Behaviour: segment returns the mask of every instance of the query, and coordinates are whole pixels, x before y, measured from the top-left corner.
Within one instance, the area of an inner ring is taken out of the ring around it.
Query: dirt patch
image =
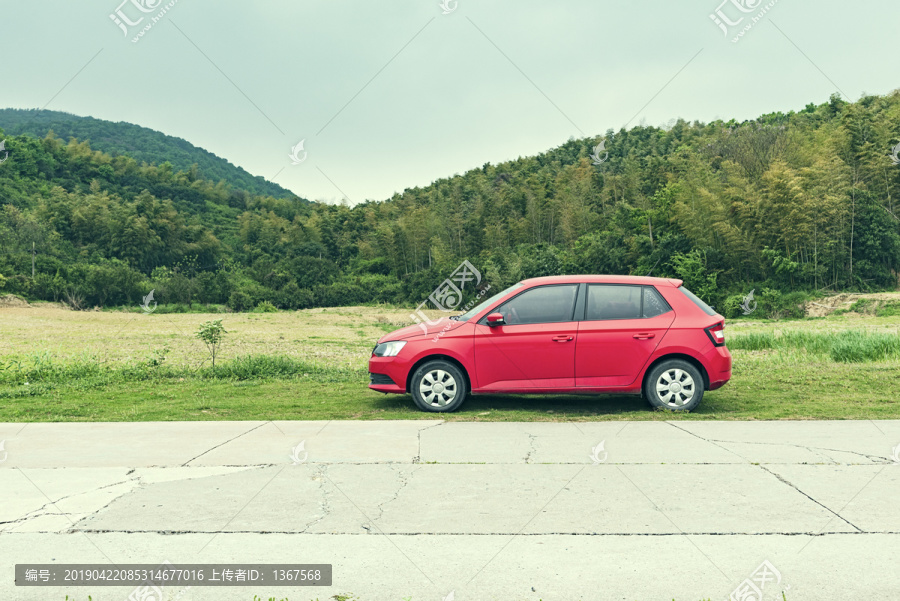
[[[30,306],[28,302],[20,297],[10,294],[0,295],[0,308],[9,307],[14,307],[18,308]]]
[[[821,317],[829,315],[835,311],[841,309],[848,310],[855,303],[860,300],[867,300],[872,301],[875,306],[888,302],[900,302],[900,292],[892,292],[890,293],[845,293],[839,294],[814,301],[807,302],[805,306],[806,315],[809,317]]]

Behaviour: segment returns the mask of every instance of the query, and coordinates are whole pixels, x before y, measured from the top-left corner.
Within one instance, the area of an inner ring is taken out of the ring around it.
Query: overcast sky
[[[661,125],[678,116],[687,120],[749,119],[768,112],[802,109],[808,102],[825,102],[834,91],[853,101],[863,93],[884,94],[900,86],[897,68],[900,2],[883,0],[852,4],[837,0],[711,0],[626,2],[619,0],[444,0],[347,1],[343,0],[200,1],[120,0],[0,0],[0,107],[53,109],[115,121],[128,121],[185,139],[308,198],[330,202],[376,200],[482,165],[539,153],[575,137],[594,137],[627,124]],[[292,165],[291,148],[304,139],[301,164]],[[137,33],[170,4],[168,11],[134,43]],[[736,43],[731,40],[749,23],[751,27]],[[728,35],[709,17],[716,12]]]

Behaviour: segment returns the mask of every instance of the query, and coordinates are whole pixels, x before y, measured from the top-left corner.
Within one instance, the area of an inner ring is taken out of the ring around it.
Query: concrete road
[[[763,599],[868,601],[900,599],[900,421],[749,422],[447,423],[437,421],[0,424],[0,599],[124,601],[135,587],[14,587],[13,570],[16,563],[333,563],[332,587],[165,587],[164,598],[185,600],[323,600],[347,594],[366,600],[642,600],[758,599],[748,593],[759,588]]]

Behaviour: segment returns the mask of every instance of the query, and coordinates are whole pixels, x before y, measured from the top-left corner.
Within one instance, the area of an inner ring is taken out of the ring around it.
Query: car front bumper
[[[378,357],[373,355],[369,361],[370,389],[384,393],[395,393],[402,394],[406,392],[406,382],[409,366],[408,362],[398,357]]]

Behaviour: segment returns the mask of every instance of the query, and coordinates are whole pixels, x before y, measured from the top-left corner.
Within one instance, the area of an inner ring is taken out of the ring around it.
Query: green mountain
[[[159,165],[168,161],[176,170],[187,171],[196,163],[199,177],[213,181],[223,180],[232,186],[254,194],[285,198],[293,197],[293,193],[259,176],[254,176],[229,161],[179,138],[126,122],[113,122],[56,111],[40,110],[0,109],[0,126],[9,136],[26,134],[39,138],[45,137],[51,130],[64,141],[74,138],[80,141],[89,140],[92,148],[113,156],[126,155],[140,162]]]
[[[796,112],[772,113],[747,122],[676,123],[670,128],[640,127],[567,142],[540,155],[483,166],[377,202],[371,201],[351,208],[259,194],[202,177],[198,170],[146,165],[126,155],[111,156],[83,143],[0,133],[9,154],[0,156],[0,293],[10,292],[34,299],[62,299],[75,306],[135,305],[152,289],[159,303],[218,303],[241,311],[265,302],[287,309],[389,301],[415,308],[466,259],[480,271],[483,283],[497,291],[525,277],[572,273],[648,274],[679,279],[728,317],[739,316],[742,297],[755,288],[761,315],[776,316],[797,312],[797,303],[813,291],[896,289],[900,267],[900,91],[884,96],[867,96],[851,104],[836,97]],[[32,243],[37,250],[35,276],[31,277]],[[467,287],[464,304],[475,292]]]

